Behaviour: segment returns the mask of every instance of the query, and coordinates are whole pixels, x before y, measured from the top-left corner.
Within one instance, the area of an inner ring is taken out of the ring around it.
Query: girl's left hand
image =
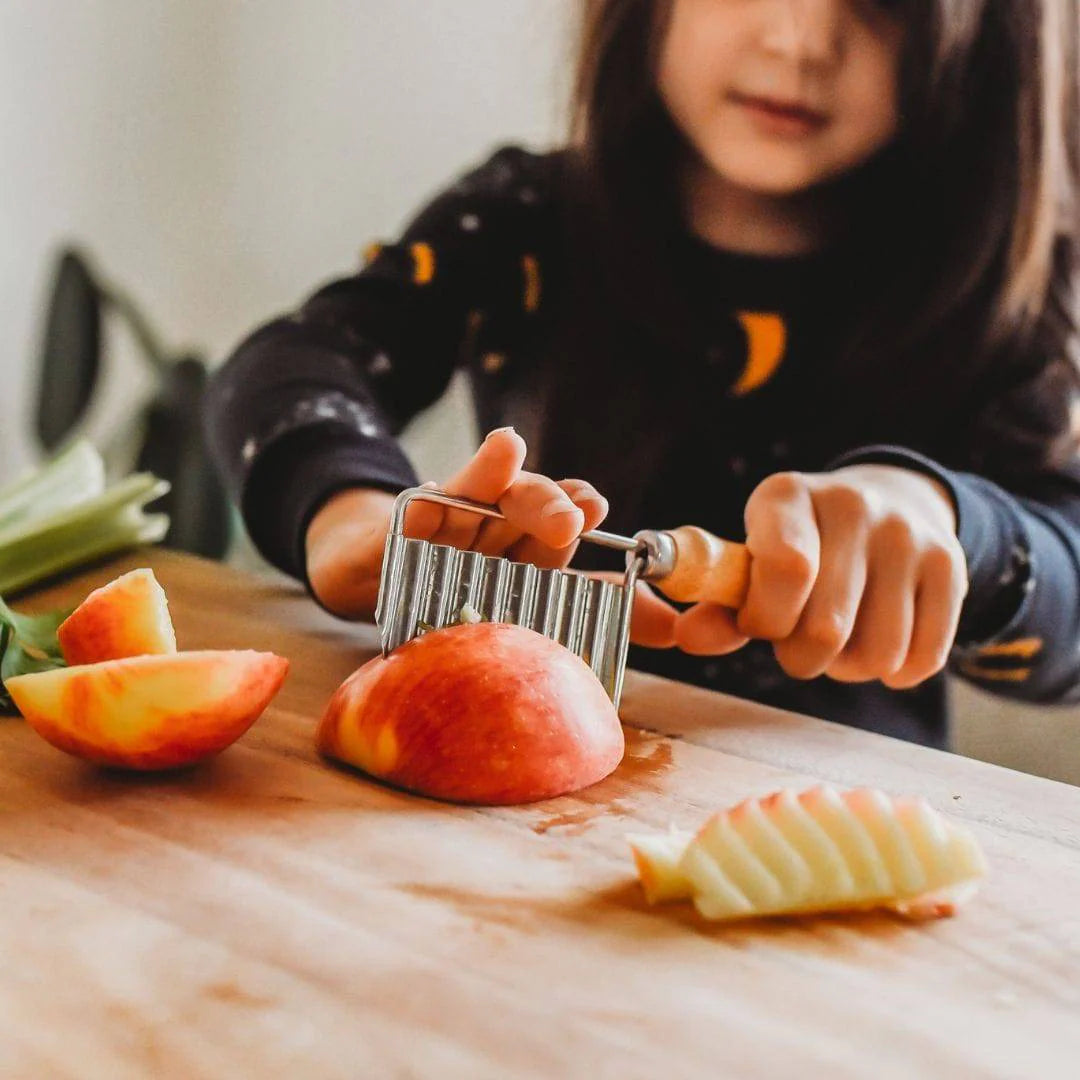
[[[750,588],[739,613],[700,603],[675,618],[674,642],[686,652],[713,655],[734,651],[751,638],[771,640],[780,666],[793,678],[808,679],[824,674],[846,683],[878,679],[892,688],[909,688],[943,668],[954,640],[967,581],[965,557],[955,534],[955,512],[947,492],[936,480],[903,468],[871,464],[850,466],[825,474],[775,473],[753,491],[745,510],[747,545],[752,555]]]

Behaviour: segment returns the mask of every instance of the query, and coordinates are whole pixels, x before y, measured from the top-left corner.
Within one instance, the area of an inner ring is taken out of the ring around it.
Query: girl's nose
[[[825,65],[834,62],[841,53],[843,0],[764,0],[762,31],[762,47],[773,54],[808,64]]]

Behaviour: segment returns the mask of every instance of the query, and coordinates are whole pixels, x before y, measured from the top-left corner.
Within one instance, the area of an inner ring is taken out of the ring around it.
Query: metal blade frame
[[[635,587],[649,557],[641,540],[596,530],[582,534],[581,540],[624,551],[628,561],[621,585],[567,570],[542,570],[533,565],[408,538],[403,533],[407,507],[419,499],[497,519],[505,517],[497,507],[452,496],[432,488],[420,487],[404,490],[395,501],[384,554],[376,615],[383,656],[418,635],[462,622],[462,611],[467,604],[486,621],[511,623],[529,628],[562,644],[587,662],[617,707],[624,681]]]

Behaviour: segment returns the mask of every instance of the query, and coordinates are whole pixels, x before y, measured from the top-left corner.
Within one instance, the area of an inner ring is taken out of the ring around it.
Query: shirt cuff
[[[316,511],[335,493],[351,487],[377,488],[395,494],[419,482],[410,463],[394,439],[362,436],[351,430],[331,431],[319,427],[296,430],[268,445],[252,465],[245,483],[241,501],[242,515],[253,543],[270,563],[304,583],[311,592],[306,572],[305,541],[307,528]]]

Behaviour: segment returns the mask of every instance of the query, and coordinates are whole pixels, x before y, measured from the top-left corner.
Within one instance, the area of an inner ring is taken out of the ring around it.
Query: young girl
[[[643,587],[636,603],[634,666],[827,718],[937,745],[945,740],[944,668],[1019,699],[1067,701],[1080,686],[1080,472],[1074,452],[1078,131],[1076,10],[1069,0],[591,0],[585,7],[572,141],[546,156],[505,148],[433,201],[396,242],[372,249],[362,272],[324,287],[294,313],[250,335],[216,378],[208,427],[253,539],[271,562],[307,582],[318,602],[344,617],[371,618],[392,496],[418,480],[394,438],[405,422],[440,396],[457,366],[468,370],[486,440],[447,489],[503,508],[504,524],[417,506],[411,534],[550,566],[566,564],[579,534],[602,521],[623,532],[693,523],[748,544],[753,557],[751,589],[737,614],[702,604],[679,611]]]

